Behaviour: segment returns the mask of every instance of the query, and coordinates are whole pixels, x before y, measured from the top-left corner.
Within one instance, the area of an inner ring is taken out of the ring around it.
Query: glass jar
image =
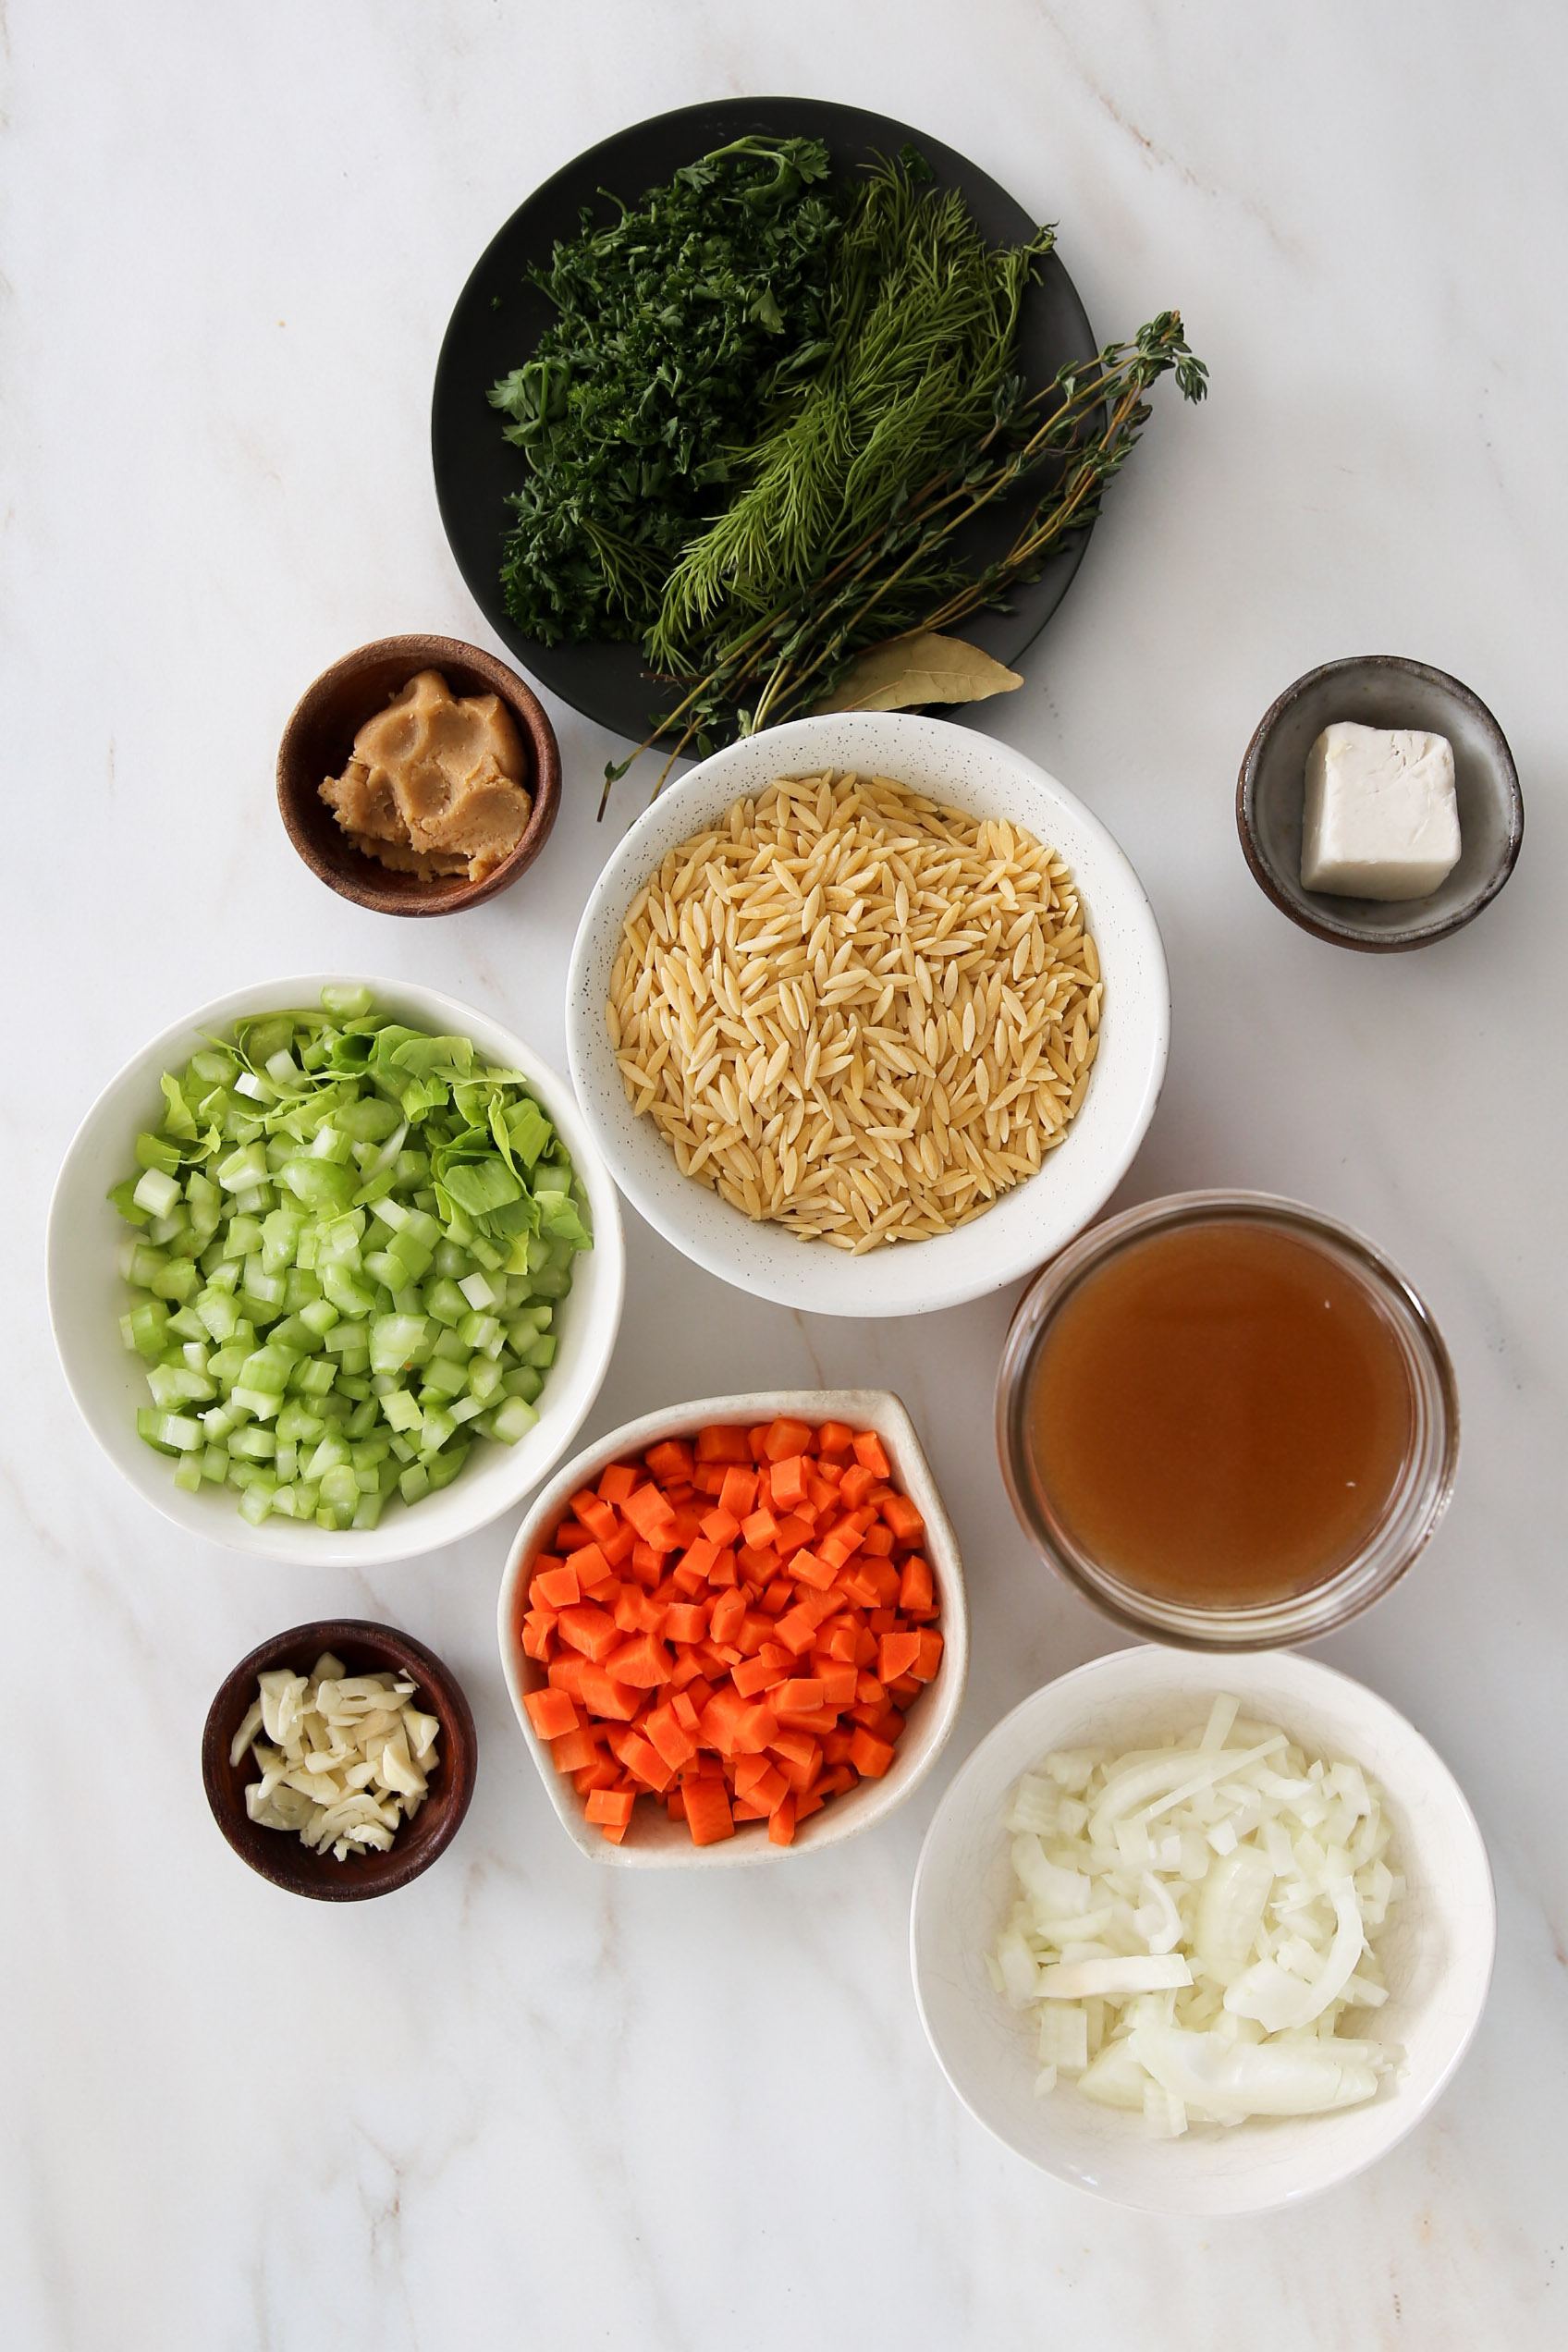
[[[1412,1285],[1382,1254],[1354,1231],[1313,1208],[1264,1194],[1213,1190],[1165,1196],[1115,1217],[1083,1235],[1040,1272],[1021,1301],[1005,1342],[997,1391],[997,1436],[1005,1483],[1023,1530],[1048,1562],[1113,1620],[1151,1639],[1192,1648],[1252,1649],[1292,1645],[1318,1637],[1349,1619],[1387,1591],[1406,1570],[1434,1532],[1452,1494],[1459,1445],[1459,1408],[1452,1363],[1430,1313]],[[1206,1223],[1259,1223],[1321,1251],[1357,1286],[1396,1343],[1409,1385],[1410,1427],[1403,1463],[1380,1515],[1352,1557],[1327,1570],[1321,1579],[1277,1599],[1243,1604],[1194,1603],[1144,1589],[1092,1555],[1063,1522],[1027,1439],[1032,1369],[1056,1317],[1084,1280],[1137,1242]]]

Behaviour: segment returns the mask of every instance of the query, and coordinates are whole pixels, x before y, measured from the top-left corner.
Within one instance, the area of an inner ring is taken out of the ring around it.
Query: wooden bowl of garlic
[[[202,1771],[209,1806],[227,1843],[254,1871],[289,1893],[325,1901],[362,1900],[393,1892],[427,1869],[456,1836],[472,1796],[478,1742],[467,1698],[447,1668],[421,1642],[386,1625],[346,1619],[301,1624],[276,1635],[239,1660],[212,1702],[202,1737]]]
[[[560,762],[554,729],[539,701],[517,673],[484,649],[443,636],[407,635],[378,640],[342,656],[312,683],[285,726],[277,761],[277,796],[284,825],[301,859],[328,888],[374,912],[411,916],[445,914],[479,905],[511,886],[540,852],[555,822],[560,796]]]

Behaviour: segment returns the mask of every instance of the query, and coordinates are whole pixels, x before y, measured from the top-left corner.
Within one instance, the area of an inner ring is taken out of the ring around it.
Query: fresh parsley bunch
[[[830,191],[828,151],[819,141],[744,138],[687,166],[606,225],[585,209],[579,239],[556,245],[550,266],[531,274],[558,312],[527,362],[493,386],[488,398],[511,420],[504,432],[529,458],[528,478],[509,500],[517,517],[507,537],[501,577],[508,609],[526,633],[545,643],[588,637],[642,639],[656,617],[664,584],[692,533],[723,508],[731,453],[754,440],[759,414],[816,368],[827,351],[824,332],[830,253],[841,225],[841,199]]]

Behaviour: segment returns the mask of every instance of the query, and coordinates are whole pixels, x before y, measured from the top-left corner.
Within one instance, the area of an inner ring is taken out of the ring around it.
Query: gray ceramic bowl
[[[1507,741],[1491,712],[1461,681],[1429,666],[1397,655],[1368,655],[1330,662],[1302,676],[1271,705],[1251,740],[1237,782],[1237,822],[1243,852],[1258,886],[1292,922],[1329,943],[1373,953],[1424,947],[1468,924],[1501,889],[1516,863],[1525,822],[1517,771]],[[1300,879],[1305,763],[1311,746],[1323,729],[1337,721],[1441,732],[1452,745],[1462,844],[1459,863],[1436,890],[1422,900],[1383,902],[1308,892]]]

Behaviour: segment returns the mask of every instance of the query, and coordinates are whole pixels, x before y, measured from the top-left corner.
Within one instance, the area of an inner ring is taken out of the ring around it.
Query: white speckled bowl
[[[1100,1657],[1035,1693],[993,1729],[949,1787],[925,1841],[913,1894],[911,1944],[916,1998],[930,2043],[951,2087],[974,2117],[1016,2153],[1068,2184],[1134,2210],[1204,2217],[1254,2213],[1295,2204],[1361,2172],[1403,2138],[1432,2106],[1462,2061],[1485,2009],[1495,1945],[1495,1904],[1488,1856],[1474,1815],[1447,1767],[1410,1723],[1373,1692],[1315,1660],[1282,1652],[1220,1657],[1147,1647]],[[1188,1728],[1222,1691],[1236,1696],[1244,1714],[1274,1721],[1311,1751],[1355,1759],[1382,1785],[1407,1886],[1380,1945],[1390,1997],[1369,2030],[1406,2053],[1403,2073],[1366,2105],[1324,2114],[1195,2127],[1175,2141],[1147,2137],[1140,2115],[1099,2107],[1065,2082],[1046,2099],[1035,2099],[1035,2027],[994,1992],[983,1958],[1012,1901],[1005,1808],[1016,1780],[1053,1749],[1081,1746],[1133,1746]]]
[[[856,1317],[899,1316],[947,1307],[996,1290],[1046,1261],[1095,1218],[1128,1168],[1151,1121],[1163,1079],[1169,1045],[1170,1000],[1165,957],[1154,916],[1136,876],[1116,841],[1084,805],[1023,753],[951,722],[901,713],[860,713],[812,717],[774,728],[717,753],[669,787],[631,827],[604,869],[582,916],[572,952],[566,1007],[570,1069],[583,1112],[620,1188],[644,1219],[690,1258],[739,1287],[802,1311]],[[627,907],[666,853],[777,776],[809,774],[829,767],[879,772],[976,816],[1015,821],[1061,852],[1072,871],[1099,949],[1106,991],[1094,1080],[1067,1139],[1040,1171],[969,1225],[937,1240],[883,1247],[861,1258],[748,1219],[703,1184],[683,1176],[650,1119],[636,1119],[626,1097],[604,1020],[610,977]]]
[[[300,1564],[372,1567],[454,1543],[517,1504],[567,1449],[594,1403],[615,1346],[624,1293],[624,1243],[617,1193],[567,1084],[503,1024],[458,1000],[411,983],[329,973],[259,982],[195,1010],[149,1042],[108,1084],[84,1119],[62,1163],[51,1207],[46,1250],[49,1308],[63,1370],[80,1412],[104,1451],[147,1502],[187,1531],[238,1550]],[[573,1285],[559,1318],[559,1349],[538,1404],[538,1423],[512,1448],[482,1441],[452,1484],[409,1509],[394,1497],[376,1529],[334,1532],[273,1515],[254,1528],[239,1515],[234,1489],[207,1486],[192,1495],[174,1486],[172,1461],[143,1443],[136,1432],[135,1408],[149,1402],[141,1359],[123,1349],[117,1325],[129,1295],[116,1274],[116,1251],[129,1231],[105,1198],[109,1187],[135,1169],[135,1135],[162,1115],[159,1078],[245,1013],[319,1005],[322,986],[362,985],[396,1017],[433,1033],[467,1035],[491,1063],[521,1070],[564,1139],[587,1193],[594,1247],[576,1259]]]
[[[564,1466],[536,1498],[511,1547],[498,1596],[497,1632],[503,1669],[518,1721],[557,1817],[582,1854],[611,1868],[713,1869],[776,1862],[839,1843],[875,1826],[896,1811],[925,1778],[949,1737],[962,1700],[968,1663],[968,1617],[962,1561],[955,1535],[912,1420],[900,1399],[885,1390],[757,1391],[679,1403],[610,1431]],[[694,1846],[685,1827],[650,1802],[639,1802],[624,1843],[613,1845],[585,1818],[583,1801],[532,1728],[523,1697],[545,1685],[545,1672],[522,1652],[520,1631],[531,1566],[574,1492],[597,1481],[608,1466],[667,1439],[691,1437],[706,1425],[728,1424],[753,1427],[781,1415],[818,1424],[830,1418],[878,1432],[899,1487],[913,1498],[925,1523],[925,1554],[932,1568],[945,1649],[936,1678],[911,1706],[891,1765],[883,1779],[862,1782],[805,1819],[788,1848],[769,1844],[765,1824],[745,1825],[730,1839],[704,1847]]]

